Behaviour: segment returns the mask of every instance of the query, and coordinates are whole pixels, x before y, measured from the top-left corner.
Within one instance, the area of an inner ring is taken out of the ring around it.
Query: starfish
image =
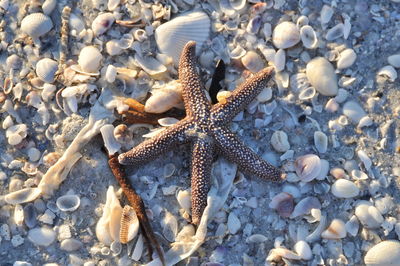
[[[186,113],[186,117],[174,125],[164,130],[157,135],[143,142],[129,151],[119,155],[118,159],[121,164],[138,166],[157,157],[180,144],[191,143],[192,147],[191,170],[191,187],[192,195],[191,199],[192,223],[198,226],[202,214],[207,204],[207,196],[210,186],[211,168],[213,156],[215,152],[224,156],[229,160],[237,164],[240,170],[249,174],[254,175],[266,180],[278,181],[283,179],[284,175],[276,168],[264,160],[248,147],[243,144],[228,128],[229,122],[253,100],[267,84],[273,71],[271,67],[266,68],[257,73],[247,80],[232,92],[230,96],[223,102],[211,106],[206,96],[204,87],[196,69],[195,49],[196,43],[192,41],[187,43],[183,49],[179,64],[179,79],[182,85],[182,92]]]

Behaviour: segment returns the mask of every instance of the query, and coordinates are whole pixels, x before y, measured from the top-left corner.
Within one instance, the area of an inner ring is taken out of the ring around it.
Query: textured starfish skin
[[[195,42],[189,42],[183,49],[179,65],[179,79],[182,85],[184,102],[187,116],[176,124],[166,129],[154,137],[143,142],[129,151],[120,155],[118,159],[121,164],[138,166],[155,158],[178,145],[189,142],[192,146],[191,173],[192,205],[192,220],[193,224],[199,224],[201,216],[207,204],[207,196],[210,186],[211,167],[213,155],[215,151],[221,154],[231,161],[237,164],[242,171],[267,180],[278,181],[284,178],[279,170],[264,160],[241,142],[227,127],[231,120],[255,98],[266,85],[270,78],[273,68],[266,68],[255,74],[234,90],[224,103],[218,103],[212,106],[209,102],[204,91],[204,87],[196,70],[195,63]]]

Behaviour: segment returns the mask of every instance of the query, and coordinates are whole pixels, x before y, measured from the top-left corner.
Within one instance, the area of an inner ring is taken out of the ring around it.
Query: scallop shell
[[[167,22],[159,26],[155,31],[155,38],[159,51],[172,57],[176,65],[179,63],[180,55],[183,48],[188,41],[196,41],[196,52],[198,53],[205,40],[209,38],[211,22],[207,14],[200,11],[195,11],[186,13]]]
[[[110,28],[115,21],[115,17],[114,17],[113,13],[104,13],[99,15],[93,20],[92,25],[92,30],[96,37],[97,36],[101,35],[104,33]]]
[[[39,78],[46,83],[51,83],[54,81],[55,73],[57,72],[58,68],[58,63],[55,61],[51,59],[47,58],[42,58],[44,59],[39,60],[36,65],[36,73]]]
[[[272,40],[275,47],[279,49],[285,49],[293,46],[297,44],[300,40],[300,33],[297,27],[293,22],[285,21],[276,26],[273,31]]]
[[[80,52],[78,59],[78,63],[81,69],[86,72],[91,73],[97,73],[100,67],[101,59],[102,61],[102,56],[99,50],[94,46],[85,46]]]
[[[319,174],[321,170],[321,164],[320,159],[317,155],[311,154],[307,154],[296,159],[295,164],[295,169],[297,174],[303,182],[308,182],[316,178]]]
[[[56,238],[56,232],[49,228],[45,227],[38,227],[40,228],[36,228],[29,230],[28,235],[28,239],[33,243],[36,245],[40,246],[44,246],[46,247],[53,243]]]
[[[41,13],[32,13],[24,18],[21,23],[21,30],[30,36],[34,39],[35,39],[45,34],[51,30],[53,26],[52,20],[47,16]]]
[[[394,265],[398,265],[400,258],[400,242],[395,240],[387,240],[383,241],[369,249],[364,258],[364,261],[367,266]]]
[[[306,74],[309,81],[314,88],[321,94],[325,96],[334,96],[338,93],[337,78],[334,68],[329,61],[322,57],[317,57],[307,63],[306,70]]]
[[[120,230],[119,239],[122,244],[125,244],[131,241],[138,234],[139,228],[139,221],[135,212],[133,208],[128,205],[127,205],[123,208],[121,217]]]
[[[62,211],[68,212],[67,211],[71,212],[76,210],[79,208],[80,204],[80,200],[79,196],[75,195],[66,195],[59,197],[56,202],[57,207]]]

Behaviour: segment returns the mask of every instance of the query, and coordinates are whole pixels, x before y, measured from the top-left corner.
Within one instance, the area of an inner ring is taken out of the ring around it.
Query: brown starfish
[[[179,65],[179,77],[183,90],[183,98],[187,116],[176,124],[166,129],[154,137],[143,142],[126,153],[119,155],[118,159],[121,164],[139,165],[155,158],[178,144],[191,142],[192,146],[191,174],[192,204],[192,220],[193,224],[199,224],[201,216],[207,204],[207,196],[210,186],[211,165],[214,152],[218,152],[231,161],[237,164],[241,170],[267,180],[278,181],[284,178],[279,170],[264,160],[241,142],[228,128],[228,123],[253,100],[266,85],[272,73],[272,68],[265,68],[244,82],[228,97],[224,103],[219,103],[211,106],[204,91],[204,87],[196,70],[195,61],[195,41],[186,44],[182,52]]]

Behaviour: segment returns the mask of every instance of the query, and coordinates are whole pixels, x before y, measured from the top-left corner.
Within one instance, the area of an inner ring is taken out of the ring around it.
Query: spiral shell
[[[53,26],[52,20],[47,16],[41,13],[32,13],[24,18],[21,23],[21,30],[33,38],[37,38],[45,34],[51,30]]]

